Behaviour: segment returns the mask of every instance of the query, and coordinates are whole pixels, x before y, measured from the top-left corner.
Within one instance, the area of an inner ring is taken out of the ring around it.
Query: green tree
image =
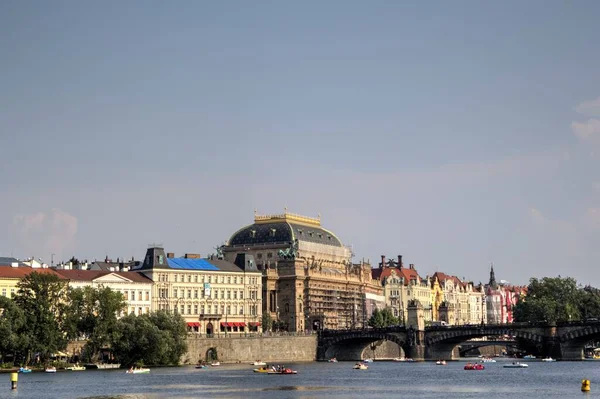
[[[514,309],[515,321],[522,322],[555,322],[576,321],[581,319],[581,293],[574,278],[563,278],[559,276],[555,278],[545,277],[541,279],[531,278],[528,287],[528,292],[526,297],[519,300]]]
[[[391,310],[387,307],[382,310],[376,308],[368,321],[368,325],[375,328],[382,328],[399,324],[398,318],[394,316]]]
[[[591,286],[587,286],[580,290],[580,298],[578,302],[581,315],[583,319],[592,318],[600,318],[600,290]]]
[[[19,332],[21,337],[21,346],[26,355],[26,359],[30,359],[31,355],[38,353],[41,361],[45,362],[53,353],[65,349],[68,342],[67,330],[68,310],[67,281],[60,278],[55,274],[36,272],[31,272],[17,284],[18,290],[13,302],[23,311],[25,318],[25,323]]]
[[[263,331],[269,331],[271,330],[273,325],[273,321],[271,316],[269,312],[264,312],[262,315],[262,323]]]
[[[10,299],[0,295],[0,363],[4,363],[4,359],[6,355],[13,355],[14,360],[16,357],[16,353],[20,350],[22,343],[20,331],[25,324],[25,316],[22,310]]]
[[[149,365],[174,365],[179,363],[181,357],[187,350],[186,338],[187,336],[185,322],[179,314],[162,311],[153,313],[136,316],[132,314],[119,319],[111,339],[111,344],[115,357],[125,366],[144,364]]]
[[[69,293],[70,305],[69,311],[68,334],[71,339],[77,336],[83,336],[88,339],[83,352],[89,361],[95,360],[100,350],[108,345],[112,334],[116,328],[118,315],[126,308],[127,304],[122,294],[107,287],[93,287],[87,286],[83,288],[71,289]]]

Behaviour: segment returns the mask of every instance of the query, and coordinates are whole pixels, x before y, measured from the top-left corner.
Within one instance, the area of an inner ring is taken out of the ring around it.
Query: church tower
[[[495,280],[495,275],[493,267],[493,262],[491,265],[490,276],[489,285],[492,289],[496,289],[497,287],[496,278]]]

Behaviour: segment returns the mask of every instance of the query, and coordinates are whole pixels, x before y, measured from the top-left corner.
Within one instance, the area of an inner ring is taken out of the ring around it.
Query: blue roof
[[[170,268],[179,269],[196,270],[219,271],[220,269],[205,259],[174,258],[168,258],[167,260]]]

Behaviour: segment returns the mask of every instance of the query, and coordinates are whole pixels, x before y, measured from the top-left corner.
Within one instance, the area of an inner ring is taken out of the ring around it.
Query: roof
[[[152,280],[140,273],[136,272],[114,272],[99,270],[56,270],[57,273],[70,280],[75,281],[87,281],[91,282],[101,277],[113,274],[120,276],[135,282],[146,283],[152,283]]]
[[[13,263],[18,263],[18,266],[21,267],[29,267],[17,259],[13,257],[0,257],[0,266],[12,266]]]
[[[266,216],[255,215],[255,223],[244,227],[239,230],[232,235],[228,243],[229,246],[246,245],[283,244],[292,242],[296,239],[302,241],[339,247],[343,246],[340,240],[331,232],[320,226],[320,218],[314,218],[293,214],[286,211],[283,215],[264,215]]]
[[[244,271],[242,269],[233,263],[220,259],[202,259],[180,258],[167,258],[167,263],[170,269],[176,269],[188,270],[211,271],[240,272]]]
[[[27,267],[0,267],[0,278],[13,278],[20,279],[34,272],[42,274],[51,274],[56,275],[61,278],[65,278],[51,269],[35,269]]]
[[[433,278],[437,278],[440,283],[443,283],[447,281],[452,281],[454,284],[464,288],[467,284],[459,279],[458,277],[448,275],[442,272],[435,272],[432,277]]]
[[[116,268],[118,269],[124,267],[132,268],[135,264],[135,262],[110,262],[100,261],[96,261],[92,263],[91,263],[89,267],[89,270],[94,270],[111,271],[111,268]]]
[[[404,278],[404,284],[407,285],[409,284],[411,280],[415,280],[420,281],[420,277],[416,269],[401,267],[403,268],[391,267],[386,266],[381,268],[372,269],[372,278],[376,279],[381,281],[391,275],[393,270],[397,274],[399,278]]]

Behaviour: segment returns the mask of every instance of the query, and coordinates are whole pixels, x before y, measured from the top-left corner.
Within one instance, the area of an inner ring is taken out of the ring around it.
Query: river
[[[412,363],[378,362],[371,363],[368,370],[352,370],[353,362],[323,363],[291,363],[285,365],[298,371],[298,375],[269,375],[252,372],[252,366],[239,364],[197,370],[193,367],[153,368],[150,374],[129,375],[123,370],[88,370],[80,372],[65,371],[54,374],[36,373],[19,375],[19,389],[11,392],[9,374],[0,374],[0,398],[59,398],[118,399],[199,398],[213,397],[226,398],[254,397],[259,398],[386,398],[395,397],[424,399],[429,398],[503,398],[573,398],[587,395],[580,392],[581,379],[591,379],[591,396],[600,393],[600,364],[594,361],[545,363],[538,361],[527,361],[529,369],[508,369],[501,367],[507,360],[500,360],[496,363],[487,363],[484,371],[463,371],[465,361],[449,362],[447,366],[439,366],[432,362]]]

